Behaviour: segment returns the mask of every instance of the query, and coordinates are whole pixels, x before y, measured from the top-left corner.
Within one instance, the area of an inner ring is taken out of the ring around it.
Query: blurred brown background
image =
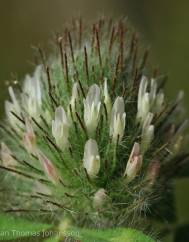
[[[167,92],[169,97],[174,97],[179,89],[184,89],[186,95],[185,99],[186,107],[189,108],[189,87],[188,83],[189,75],[189,30],[188,26],[189,20],[189,0],[183,0],[181,1],[171,0],[100,0],[93,1],[91,0],[74,0],[31,0],[0,0],[0,112],[2,117],[4,105],[4,100],[7,95],[5,81],[16,78],[21,80],[27,72],[31,72],[33,67],[29,61],[33,61],[33,51],[31,46],[40,44],[44,47],[48,45],[53,32],[62,29],[65,21],[69,20],[72,16],[80,14],[87,19],[92,19],[103,14],[111,16],[127,15],[134,26],[141,34],[144,42],[151,47],[152,56],[155,66],[157,63],[162,71],[169,74],[169,80],[167,86]],[[186,178],[176,183],[176,201],[177,215],[181,225],[189,221],[189,196],[187,192],[189,188],[189,183]],[[182,240],[187,242],[189,240]],[[179,242],[182,242],[180,238]]]
[[[162,70],[169,74],[168,93],[172,97],[180,89],[184,89],[186,93],[186,104],[189,103],[189,87],[188,83],[189,69],[189,30],[188,26],[189,18],[189,0],[178,1],[174,0],[98,0],[94,1],[90,0],[34,0],[0,0],[0,88],[4,90],[4,81],[16,76],[20,79],[27,72],[32,70],[32,66],[28,63],[33,59],[33,54],[32,45],[42,44],[42,46],[47,45],[52,35],[52,31],[60,30],[63,26],[65,21],[77,14],[81,14],[87,19],[96,18],[98,15],[105,14],[116,16],[121,15],[128,15],[130,20],[142,35],[147,44],[151,46],[154,62],[160,66]],[[4,97],[6,92],[2,90],[0,100],[0,110],[2,111]]]

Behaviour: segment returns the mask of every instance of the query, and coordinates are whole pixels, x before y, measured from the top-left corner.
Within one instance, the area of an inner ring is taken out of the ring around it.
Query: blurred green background
[[[32,71],[33,67],[33,50],[31,47],[39,44],[45,48],[49,45],[53,32],[61,30],[65,22],[73,16],[80,14],[85,17],[86,21],[89,19],[93,19],[102,14],[110,16],[114,16],[127,15],[134,26],[141,34],[143,40],[146,45],[151,47],[151,57],[154,62],[154,66],[158,65],[162,72],[169,74],[169,79],[166,90],[167,94],[170,98],[175,96],[179,89],[185,90],[185,102],[186,108],[189,108],[189,87],[188,83],[189,75],[189,0],[183,0],[179,1],[173,0],[102,0],[91,1],[93,0],[68,0],[4,0],[0,0],[0,115],[3,116],[4,100],[7,96],[6,83],[10,80],[18,79],[19,80],[23,79],[25,74]],[[172,241],[173,236],[175,241],[180,242],[185,242],[189,241],[188,227],[189,217],[189,182],[187,178],[184,178],[175,182],[176,206],[178,220],[181,228],[173,235],[165,241]]]

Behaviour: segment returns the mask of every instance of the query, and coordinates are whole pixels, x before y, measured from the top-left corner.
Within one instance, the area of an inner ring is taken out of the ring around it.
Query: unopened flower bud
[[[149,147],[154,137],[154,125],[151,124],[151,123],[153,119],[153,115],[152,113],[148,113],[148,114],[144,122],[142,129],[142,135],[141,148],[143,155]]]
[[[12,112],[13,112],[19,116],[20,116],[21,110],[19,103],[17,100],[17,99],[14,92],[13,88],[11,86],[7,89],[9,90],[9,94],[11,98],[11,102],[9,101],[5,101],[5,107],[6,115],[8,119],[8,120],[13,128],[15,128],[18,132],[19,130],[19,128],[23,126],[22,125],[18,119],[14,116]]]
[[[150,108],[150,104],[149,93],[147,91],[148,81],[146,77],[144,76],[143,76],[140,83],[138,95],[138,107],[137,105],[138,109],[137,116],[137,121],[143,123],[144,119],[145,118],[147,113],[148,113]]]
[[[150,106],[153,107],[155,103],[156,99],[157,87],[157,83],[155,79],[153,77],[151,80],[150,92],[149,95]]]
[[[150,185],[151,187],[155,182],[155,181],[159,174],[160,168],[160,162],[157,160],[152,160],[149,164],[147,170],[146,178]]]
[[[37,155],[40,161],[46,175],[48,179],[52,181],[55,185],[59,180],[59,176],[57,171],[52,162],[40,151],[38,151]]]
[[[133,180],[136,177],[140,170],[142,166],[142,162],[143,158],[141,154],[140,153],[140,147],[139,143],[134,143],[129,159],[127,163],[126,169],[124,175],[125,176],[127,177],[127,181],[129,182]]]
[[[100,99],[100,89],[98,85],[94,84],[89,88],[89,90],[86,98],[84,101],[84,119],[88,134],[91,136],[93,135],[97,127],[99,121],[100,113],[101,102]]]
[[[11,97],[11,100],[14,105],[15,109],[15,111],[19,111],[18,112],[20,111],[20,106],[18,101],[15,95],[13,88],[10,86],[8,89],[10,97]]]
[[[70,125],[65,111],[63,107],[59,106],[55,111],[55,118],[52,122],[52,133],[56,141],[56,143],[63,151],[66,147],[67,149],[68,144],[69,130]]]
[[[143,76],[140,83],[138,95],[138,103],[137,122],[143,124],[145,120],[147,115],[149,112],[158,113],[162,110],[164,101],[164,95],[161,91],[157,93],[157,83],[155,79],[153,77],[151,80],[150,90],[148,91],[147,92],[148,85],[148,81],[146,77],[144,76]]]
[[[105,78],[104,81],[104,104],[105,104],[108,116],[109,117],[111,112],[112,106],[111,98],[110,97],[108,90],[107,78]]]
[[[90,177],[93,178],[97,175],[100,169],[100,158],[97,144],[95,140],[91,139],[89,139],[86,143],[84,148],[84,152],[83,165],[87,172]]]
[[[154,112],[156,113],[160,113],[164,105],[164,93],[163,92],[159,92],[157,95],[154,107]]]
[[[107,195],[105,189],[102,188],[100,189],[94,194],[93,203],[93,207],[96,209],[101,209],[104,205],[107,200]]]
[[[110,136],[112,136],[113,142],[117,144],[118,138],[120,142],[121,141],[123,137],[125,129],[125,118],[126,120],[125,106],[123,97],[117,97],[115,101],[112,109],[110,125]]]
[[[68,113],[71,119],[72,117],[75,122],[76,120],[76,113],[75,115],[76,111],[76,103],[79,97],[78,87],[78,83],[76,81],[73,85],[72,90],[72,94],[71,99],[69,104],[70,106],[68,108]],[[71,111],[70,109],[71,106]]]
[[[26,131],[23,136],[23,142],[26,149],[29,153],[34,154],[36,153],[36,138],[31,122],[32,121],[27,118],[25,120]]]
[[[23,105],[26,107],[26,111],[28,112],[31,117],[33,117],[38,120],[41,114],[42,98],[40,83],[41,73],[41,66],[38,66],[35,71],[33,76],[27,75],[25,79],[23,87],[22,100]]]
[[[8,146],[3,142],[1,142],[1,146],[0,155],[1,161],[3,166],[11,168],[11,167],[15,167],[17,164],[17,163],[14,158],[13,159],[12,153]]]
[[[177,139],[175,141],[173,145],[173,153],[176,154],[178,153],[183,143],[184,139],[183,135],[179,135]]]

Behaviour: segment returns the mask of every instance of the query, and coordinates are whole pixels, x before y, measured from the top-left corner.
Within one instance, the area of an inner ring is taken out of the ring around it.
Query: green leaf
[[[87,242],[91,241],[96,242],[153,242],[155,241],[145,235],[141,232],[133,229],[125,229],[121,228],[117,229],[97,230],[71,227],[65,231],[64,230],[65,236],[71,237],[82,241],[83,242]],[[27,237],[31,237],[35,238],[35,240],[41,236],[43,231],[50,229],[52,225],[45,224],[35,223],[25,220],[12,217],[4,214],[0,214],[0,240],[4,241],[19,238]],[[55,242],[59,241],[58,235],[57,237],[53,237],[46,240],[46,242]],[[61,231],[60,232],[61,235]]]
[[[59,238],[57,237],[51,237],[47,239],[43,242],[59,242]]]
[[[70,228],[69,231],[69,233],[73,235],[77,233],[78,236],[73,237],[80,240],[83,242],[87,242],[91,241],[96,242],[154,242],[154,240],[149,237],[141,232],[133,229],[125,229],[121,228],[117,229],[99,230],[92,230],[76,228]]]
[[[36,238],[41,236],[40,232],[48,229],[53,226],[51,225],[38,223],[29,221],[19,218],[14,218],[14,217],[3,214],[0,214],[0,240],[4,240],[3,241],[24,237],[34,237]]]

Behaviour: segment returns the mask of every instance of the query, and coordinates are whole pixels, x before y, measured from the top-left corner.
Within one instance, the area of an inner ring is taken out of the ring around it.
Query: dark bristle
[[[140,68],[138,69],[143,70],[146,64],[149,54],[149,49],[146,49],[143,56],[140,67]]]
[[[79,75],[75,61],[74,52],[73,48],[73,44],[72,37],[70,31],[68,31],[68,37],[70,49],[71,57],[74,69],[75,74],[74,72],[74,78],[77,80],[79,77]]]
[[[86,128],[80,117],[78,113],[76,111],[76,116],[78,120],[80,125],[86,136],[88,139],[88,136]]]
[[[95,45],[95,41],[96,29],[95,24],[93,24],[92,29],[92,33],[91,46],[91,54],[95,53],[94,52]]]
[[[115,29],[115,25],[114,27],[113,25],[112,30],[109,43],[109,54],[111,55],[113,43],[114,41]]]
[[[47,144],[50,149],[52,149],[53,154],[55,149],[56,153],[57,151],[58,156],[65,168],[69,171],[70,171],[70,170],[62,155],[61,149],[57,146],[51,138],[47,135],[42,137],[45,139],[43,140],[47,141]]]
[[[112,86],[112,94],[114,94],[115,90],[116,83],[119,71],[120,63],[120,53],[117,58],[117,62],[116,63],[114,76]]]
[[[122,95],[121,96],[125,98],[126,94],[126,86],[124,81],[122,81]]]
[[[133,53],[132,69],[132,76],[136,75],[136,71],[137,67],[136,69],[136,63],[138,52],[138,46],[135,46]]]
[[[65,68],[66,82],[68,90],[70,90],[69,77],[68,63],[67,57],[67,53],[65,51],[64,56],[65,64]]]
[[[45,203],[48,203],[60,208],[66,210],[70,209],[69,208],[62,204],[60,204],[56,202],[50,200],[46,200]]]
[[[83,26],[83,22],[81,17],[79,17],[79,48],[81,48],[82,42],[82,38]]]
[[[120,21],[119,27],[120,31],[119,29],[120,35],[120,69],[122,70],[123,69],[124,55],[124,34],[123,23]]]
[[[33,166],[24,160],[23,159],[23,163],[30,168],[36,172],[40,174],[44,174],[42,173],[44,172],[39,169]]]
[[[50,69],[47,65],[46,67],[46,73],[47,77],[48,85],[49,92],[52,92],[52,86],[50,73]]]
[[[108,30],[108,35],[110,33],[112,28],[113,22],[113,20],[111,16],[108,21],[107,19],[107,24],[108,28],[107,26]]]
[[[28,174],[14,169],[10,168],[0,165],[0,169],[8,171],[12,173],[14,173],[20,175],[29,179],[36,179],[36,178]]]
[[[59,179],[60,184],[65,187],[70,188],[72,187],[67,185],[63,182],[63,180],[62,179]]]
[[[120,135],[118,133],[116,144],[116,150],[119,144],[120,139]]]
[[[109,160],[105,159],[104,164],[105,169],[108,175],[109,172],[108,169],[108,161]]]
[[[68,43],[68,30],[69,29],[65,28],[64,33],[64,43],[63,41],[64,45],[64,50],[66,51]]]
[[[69,108],[71,116],[72,121],[74,122],[73,113],[72,107],[70,103],[69,105]]]
[[[60,148],[52,141],[50,137],[46,135],[46,136],[43,137],[54,147],[57,152],[61,152]]]
[[[91,69],[92,71],[92,75],[94,79],[95,77],[95,67],[96,66],[92,65]]]
[[[48,132],[38,123],[34,117],[32,117],[32,120],[39,129],[46,135],[48,135]]]
[[[133,74],[133,89],[137,90],[138,88],[138,71],[139,73],[138,68],[135,68]]]
[[[91,183],[91,180],[87,172],[86,168],[84,168],[85,175],[89,183]]]
[[[21,138],[21,136],[15,128],[12,127],[10,128],[11,132],[15,135],[14,139],[16,137],[17,138]]]
[[[85,100],[85,98],[86,98],[84,90],[80,80],[78,80],[78,83],[82,94]]]
[[[117,78],[120,68],[121,58],[120,53],[117,58],[116,66],[115,71],[115,77]]]
[[[40,117],[42,121],[46,127],[47,128],[49,128],[49,126],[46,120],[43,116],[44,115],[40,115]]]
[[[99,31],[101,31],[104,25],[105,21],[104,17],[101,17],[98,22],[98,27]]]
[[[11,154],[11,157],[20,164],[23,165],[24,162],[20,160],[13,154]]]
[[[47,194],[39,192],[37,192],[38,195],[46,197],[52,197],[52,195]]]
[[[19,114],[18,116],[14,111],[11,111],[11,114],[17,118],[21,123],[25,125],[25,121],[20,117],[19,118]]]
[[[130,47],[130,59],[132,57],[134,49],[135,49],[136,41],[136,33],[135,31],[132,35]]]
[[[158,83],[157,93],[158,92],[165,86],[165,85],[168,79],[168,76],[166,75],[164,75]]]
[[[54,108],[59,106],[57,105],[59,105],[54,96],[55,91],[54,93],[55,88],[56,87],[52,86],[52,82],[50,73],[50,69],[47,65],[46,70],[46,72],[48,84],[48,92],[51,102],[51,106],[53,111],[56,109]]]
[[[66,192],[65,191],[65,195],[70,198],[74,198],[75,196],[70,194]]]
[[[116,94],[113,92],[115,92],[116,78],[115,76],[112,81],[112,88],[111,92],[112,90],[112,95]]]
[[[79,171],[75,168],[74,167],[73,171],[76,176],[80,177],[80,175]]]
[[[40,56],[42,64],[45,70],[46,66],[46,60],[44,51],[40,48],[42,47],[38,47],[39,56]]]
[[[49,94],[52,104],[53,111],[55,111],[55,108],[59,106],[58,100],[57,102],[56,100],[53,96],[52,92],[47,93]]]
[[[69,150],[69,152],[72,158],[73,158],[73,151],[70,145]]]
[[[2,131],[6,132],[11,138],[15,138],[15,135],[17,138],[17,133],[13,132],[15,131],[11,129],[12,131],[12,133],[9,129],[8,131],[8,126],[7,128],[4,124],[0,123],[0,129],[2,129]]]
[[[95,28],[96,39],[97,43],[97,48],[99,60],[100,68],[102,68],[102,64],[101,49],[99,35],[99,29],[97,28]]]
[[[108,120],[108,116],[107,109],[105,103],[103,103],[103,105],[105,113],[106,120]]]
[[[89,73],[88,60],[88,56],[86,46],[84,46],[84,59],[85,65],[86,77],[89,82]]]
[[[155,67],[153,71],[152,77],[155,78],[159,75],[159,67]]]
[[[63,73],[64,73],[64,61],[63,46],[63,42],[62,44],[63,40],[63,37],[58,37],[58,40],[57,40],[59,48],[60,56],[61,60],[61,64]]]
[[[3,212],[8,213],[27,213],[34,212],[39,213],[40,210],[38,209],[6,209],[4,210],[3,211]],[[49,211],[51,210],[46,210]]]
[[[68,37],[70,49],[71,57],[74,67],[75,65],[75,61],[73,49],[72,39],[70,31],[68,31]]]
[[[96,131],[96,139],[98,139],[101,133],[101,131],[103,127],[104,120],[104,116],[102,115],[100,115],[100,119],[99,124]]]

